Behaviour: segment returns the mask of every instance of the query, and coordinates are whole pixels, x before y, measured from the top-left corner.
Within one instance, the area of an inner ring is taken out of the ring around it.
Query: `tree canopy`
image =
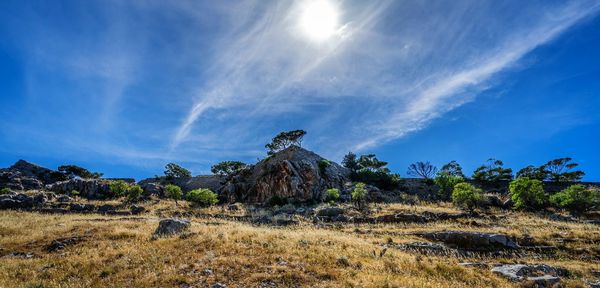
[[[454,160],[452,160],[452,161],[442,166],[442,167],[439,172],[443,172],[448,174],[449,175],[464,178],[466,178],[463,172],[462,168],[458,162]]]
[[[479,181],[492,181],[511,180],[513,179],[512,170],[511,168],[503,168],[503,161],[492,158],[489,158],[487,163],[477,168],[474,172],[472,179]]]
[[[191,172],[188,170],[174,163],[170,163],[165,166],[165,169],[164,174],[169,178],[182,178],[191,177]]]
[[[212,173],[217,175],[228,176],[233,174],[247,167],[247,164],[244,163],[239,161],[224,161],[214,165],[210,168]]]
[[[407,174],[409,175],[418,177],[426,179],[430,179],[435,176],[437,172],[437,168],[429,162],[423,162],[419,161],[410,165],[408,168]]]
[[[272,139],[271,143],[264,145],[268,150],[268,154],[271,155],[277,152],[285,149],[293,145],[301,146],[302,138],[306,135],[306,131],[302,130],[294,130],[290,131],[286,131],[282,132],[277,135]]]
[[[77,177],[85,179],[96,179],[102,177],[103,173],[95,172],[91,172],[88,170],[82,167],[75,165],[63,165],[58,167],[58,171],[64,175],[68,178],[73,178]]]

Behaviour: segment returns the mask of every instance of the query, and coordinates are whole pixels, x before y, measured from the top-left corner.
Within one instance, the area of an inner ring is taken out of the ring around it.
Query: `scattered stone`
[[[568,275],[568,271],[561,268],[557,268],[543,264],[532,265],[518,264],[511,264],[507,265],[502,265],[492,268],[492,272],[503,276],[513,281],[529,281],[542,287],[550,287],[561,280],[559,276],[564,276]]]
[[[412,243],[408,243],[395,245],[394,247],[398,249],[417,252],[427,254],[445,255],[452,252],[452,250],[443,245],[439,244],[432,243],[426,242],[414,242]]]
[[[298,207],[295,211],[296,214],[300,214],[302,215],[306,213],[308,211],[305,208],[301,207],[299,209]]]
[[[400,214],[396,214],[386,215],[380,216],[375,219],[375,222],[384,223],[402,223],[406,222],[413,223],[424,223],[428,221],[428,218],[425,217],[420,215],[414,214],[410,214],[398,213]]]
[[[130,209],[131,213],[132,214],[137,215],[145,212],[146,210],[143,206],[137,205],[131,205]]]
[[[238,203],[232,203],[234,204],[229,204],[227,208],[228,208],[229,211],[238,211],[242,210],[242,204]]]
[[[50,245],[47,246],[46,249],[49,252],[53,252],[64,249],[67,246],[74,245],[81,241],[83,239],[79,237],[70,237],[68,238],[64,238],[53,240]]]
[[[327,207],[317,211],[317,216],[334,217],[338,216],[345,213],[345,210],[341,208],[337,207]]]
[[[169,219],[164,219],[160,221],[158,226],[154,233],[154,236],[167,236],[181,233],[187,230],[191,226],[191,222],[187,220],[177,219],[171,218]]]
[[[226,288],[227,286],[221,283],[216,283],[212,285],[211,288]]]
[[[213,275],[213,273],[214,273],[212,269],[204,269],[203,272],[204,275]]]
[[[116,208],[114,205],[106,204],[105,205],[99,206],[97,211],[101,214],[108,214],[113,212],[117,209]]]
[[[592,288],[600,288],[600,281],[596,281],[592,282],[588,282],[589,287]]]
[[[473,268],[489,268],[489,265],[486,263],[481,262],[479,263],[466,262],[464,263],[459,263],[459,266]]]
[[[71,203],[69,210],[73,212],[90,212],[94,210],[95,208],[95,206],[91,204],[83,204],[73,203],[72,205]]]
[[[18,258],[30,259],[34,257],[34,254],[30,252],[13,252],[5,256],[9,257]]]
[[[501,234],[494,234],[474,232],[456,231],[445,231],[443,232],[433,232],[421,234],[421,236],[427,239],[442,242],[452,247],[453,247],[471,250],[481,250],[504,249],[516,249],[519,247],[515,241],[509,236]]]
[[[72,198],[67,195],[61,195],[56,198],[57,203],[58,202],[65,203],[72,202],[74,201],[73,198]]]

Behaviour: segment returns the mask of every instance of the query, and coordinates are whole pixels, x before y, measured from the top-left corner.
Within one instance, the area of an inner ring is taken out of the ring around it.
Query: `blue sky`
[[[390,169],[405,176],[407,166],[414,161],[429,161],[439,166],[456,159],[468,173],[492,156],[516,170],[530,164],[538,165],[557,157],[572,156],[587,174],[585,180],[600,181],[600,113],[600,1],[350,1],[324,0],[269,1],[1,1],[0,5],[0,166],[5,167],[22,158],[52,168],[71,162],[113,177],[134,177],[138,179],[161,174],[166,163],[175,162],[191,169],[194,174],[208,174],[212,164],[224,160],[239,160],[252,163],[265,155],[264,145],[281,130],[307,129],[304,146],[337,162],[347,152],[374,153],[390,162]],[[306,28],[304,18],[316,1],[324,1],[334,13],[333,30],[323,38]]]

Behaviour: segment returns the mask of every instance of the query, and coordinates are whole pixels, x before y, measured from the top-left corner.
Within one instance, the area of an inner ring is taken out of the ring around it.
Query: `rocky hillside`
[[[329,188],[336,188],[343,190],[345,184],[349,179],[349,171],[336,163],[327,160],[312,152],[297,146],[291,146],[281,151],[276,153],[231,177],[220,191],[221,195],[230,201],[234,201],[254,203],[263,203],[274,197],[286,198],[291,200],[304,201],[319,200],[323,199],[325,190]]]

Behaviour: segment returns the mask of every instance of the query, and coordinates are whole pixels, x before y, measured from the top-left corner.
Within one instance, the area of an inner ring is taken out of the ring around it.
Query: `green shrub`
[[[277,195],[275,195],[269,199],[268,204],[271,206],[283,206],[287,204],[288,204],[288,199],[284,197],[281,197]]]
[[[438,173],[434,180],[434,182],[439,188],[438,194],[442,199],[446,200],[451,198],[455,185],[459,183],[464,182],[464,178],[462,177],[453,175],[448,172],[443,171]]]
[[[324,173],[327,167],[329,167],[331,164],[330,160],[322,159],[318,161],[318,165],[321,173]]]
[[[202,188],[200,189],[196,189],[188,192],[186,196],[187,200],[188,200],[199,206],[211,206],[217,204],[218,202],[217,194],[210,190],[211,189]]]
[[[473,210],[478,204],[481,200],[482,196],[482,190],[477,188],[470,184],[465,182],[460,182],[462,183],[457,183],[454,187],[452,194],[452,200],[455,205],[459,207],[468,209],[469,210]]]
[[[517,179],[510,182],[509,189],[512,201],[515,209],[533,209],[542,208],[546,205],[547,201],[547,196],[544,191],[542,181],[535,179],[530,179],[526,177],[522,177]]]
[[[113,197],[120,197],[125,196],[125,195],[128,190],[129,186],[125,181],[121,180],[116,180],[118,181],[112,181],[109,185],[109,189]]]
[[[80,192],[76,190],[70,190],[72,191],[68,194],[71,196],[79,196],[80,194]]]
[[[362,210],[366,205],[367,201],[368,192],[366,188],[366,184],[359,182],[355,184],[355,187],[351,194],[352,198],[352,200],[357,207],[358,208]]]
[[[340,197],[340,193],[338,189],[336,188],[326,189],[326,201],[335,202],[339,201]]]
[[[562,208],[567,209],[574,212],[585,212],[595,208],[600,208],[600,190],[592,187],[588,188],[582,185],[573,185],[554,195],[550,198],[550,202],[558,207]]]
[[[130,186],[127,192],[128,196],[128,201],[133,202],[139,201],[141,196],[142,196],[143,190],[139,185]]]
[[[5,187],[6,188],[2,188],[0,191],[0,195],[5,194],[7,194],[11,192],[11,190],[9,188]]]
[[[165,196],[174,200],[176,200],[175,201],[177,205],[177,201],[181,199],[183,195],[181,188],[178,186],[173,184],[169,184],[165,186]]]
[[[400,185],[401,181],[399,174],[393,174],[386,171],[374,171],[366,169],[361,169],[351,174],[351,179],[356,182],[359,182],[369,184],[385,190],[392,190],[396,189]]]

